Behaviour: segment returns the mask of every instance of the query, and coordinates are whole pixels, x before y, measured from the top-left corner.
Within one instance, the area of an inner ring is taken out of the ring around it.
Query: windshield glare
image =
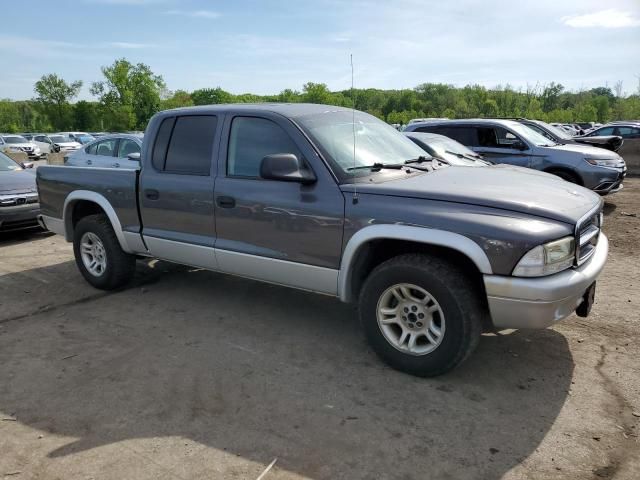
[[[21,167],[7,156],[1,153],[0,154],[0,171],[10,171],[21,170]]]
[[[534,144],[538,146],[553,146],[554,142],[540,134],[534,130],[524,125],[514,122],[509,124],[509,128],[521,137],[529,142]]]
[[[571,135],[570,135],[564,130],[560,128],[558,128],[552,125],[541,122],[545,128],[552,132],[553,134],[562,139],[572,139]]]
[[[474,158],[480,158],[478,154],[458,142],[447,137],[440,138],[434,139],[429,139],[428,142],[435,152],[443,155],[451,152],[454,154],[459,154]]]
[[[423,150],[395,129],[373,116],[360,112],[355,112],[355,124],[352,112],[346,111],[337,111],[300,117],[296,120],[307,134],[311,137],[332,164],[339,169],[343,175],[367,175],[371,171],[348,171],[354,167],[371,165],[378,163],[386,165],[397,164],[422,156],[429,157]],[[355,129],[355,159],[354,156],[354,127]]]
[[[62,136],[63,135],[53,135],[49,137],[52,142],[57,143],[71,142],[72,141],[70,138]]]
[[[8,144],[14,144],[29,143],[28,140],[23,137],[19,136],[6,136],[2,138],[4,139],[4,141]]]

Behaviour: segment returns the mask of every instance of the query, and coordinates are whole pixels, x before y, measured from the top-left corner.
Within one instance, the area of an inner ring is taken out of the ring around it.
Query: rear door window
[[[163,171],[169,173],[206,176],[210,175],[213,152],[214,139],[217,126],[217,117],[209,115],[199,116],[181,116],[176,119],[166,152]],[[155,144],[158,148],[159,138]],[[162,155],[160,150],[157,155]],[[154,161],[156,153],[154,150]]]
[[[635,137],[639,135],[640,135],[640,129],[638,128],[630,127],[624,126],[626,127],[617,127],[616,130],[615,135],[618,135],[623,137],[624,138],[628,138]]]
[[[460,143],[466,146],[479,146],[477,128],[472,126],[443,126],[437,133],[441,134],[459,142]]]

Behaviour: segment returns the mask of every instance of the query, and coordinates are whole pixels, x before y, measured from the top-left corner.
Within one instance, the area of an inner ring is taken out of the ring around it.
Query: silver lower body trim
[[[38,223],[44,228],[54,233],[59,235],[66,236],[64,220],[45,215],[38,215]]]
[[[218,270],[218,265],[216,259],[215,248],[190,244],[157,238],[153,237],[145,236],[144,240],[149,250],[151,256],[176,263],[213,270]]]
[[[242,253],[216,249],[216,255],[218,263],[218,269],[222,272],[275,284],[336,296],[338,281],[338,270],[306,264],[246,254]]]
[[[608,238],[601,232],[595,252],[589,260],[578,268],[568,270],[546,277],[532,278],[512,277],[493,275],[484,275],[484,281],[493,325],[498,329],[538,329],[545,328],[569,316],[581,304],[583,296],[588,287],[595,281],[605,265],[608,252]]]

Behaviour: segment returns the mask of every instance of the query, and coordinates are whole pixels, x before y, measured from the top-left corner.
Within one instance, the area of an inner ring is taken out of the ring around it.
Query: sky
[[[68,81],[81,80],[85,83],[78,99],[90,99],[89,86],[102,78],[100,68],[122,57],[149,65],[154,72],[163,76],[169,90],[220,87],[233,93],[275,94],[287,88],[301,90],[305,82],[326,83],[331,90],[348,89],[351,84],[349,55],[353,53],[356,88],[408,89],[427,82],[441,82],[455,85],[480,84],[490,88],[509,84],[516,88],[559,82],[572,91],[622,83],[626,93],[636,93],[640,87],[640,0],[443,1],[421,0],[87,0],[1,0],[0,19],[0,98],[25,99],[34,97],[33,84],[44,74],[55,73]]]

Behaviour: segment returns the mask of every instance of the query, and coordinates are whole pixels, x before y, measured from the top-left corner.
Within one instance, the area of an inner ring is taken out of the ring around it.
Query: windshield
[[[355,171],[348,171],[354,167],[370,166],[376,163],[385,165],[400,164],[408,160],[426,156],[424,151],[399,132],[389,125],[373,116],[360,112],[355,112],[355,122],[354,124],[352,111],[337,111],[310,115],[295,118],[302,128],[320,148],[328,159],[338,171],[340,177],[371,174],[369,170]],[[355,159],[354,156],[354,127],[355,129]]]
[[[534,144],[538,146],[553,146],[556,144],[551,140],[542,135],[531,128],[516,122],[510,122],[508,127],[521,137],[529,142]]]
[[[4,136],[3,139],[7,144],[14,144],[29,143],[28,140],[21,136]]]
[[[10,171],[21,170],[21,167],[7,156],[1,153],[0,154],[0,171]]]
[[[81,136],[76,135],[76,140],[78,140],[81,144],[85,144],[90,142],[94,140],[95,139],[93,136],[89,135],[79,135]]]
[[[474,161],[474,159],[480,160],[482,158],[473,151],[458,142],[447,137],[442,136],[441,138],[431,138],[425,140],[437,155],[442,157],[449,156],[456,158],[456,164],[467,164]],[[468,158],[468,160],[463,160],[458,156],[461,155]]]
[[[562,139],[572,139],[571,135],[568,134],[565,130],[543,122],[540,122],[541,126],[542,125],[547,129],[553,134],[558,137]]]
[[[62,143],[69,142],[73,141],[69,138],[61,135],[53,135],[49,137],[52,142],[57,143]]]

